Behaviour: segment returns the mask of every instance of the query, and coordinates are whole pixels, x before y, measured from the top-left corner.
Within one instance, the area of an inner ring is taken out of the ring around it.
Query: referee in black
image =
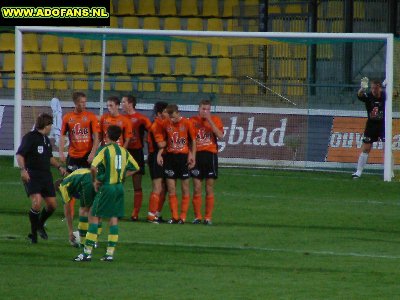
[[[27,236],[33,244],[37,244],[37,236],[38,232],[42,239],[49,239],[44,228],[45,221],[49,218],[56,208],[56,196],[50,166],[56,167],[62,175],[66,175],[66,171],[52,155],[52,147],[48,138],[53,122],[53,117],[46,113],[42,113],[36,120],[35,126],[34,130],[23,136],[21,144],[17,150],[16,157],[21,173],[21,178],[25,186],[26,191],[32,203],[29,213],[29,217],[31,225],[31,233]],[[45,202],[45,206],[40,213],[43,198]]]

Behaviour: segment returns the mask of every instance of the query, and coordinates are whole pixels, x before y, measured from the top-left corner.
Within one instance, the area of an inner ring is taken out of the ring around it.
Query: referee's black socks
[[[29,217],[31,225],[31,231],[32,235],[36,236],[37,235],[37,231],[39,223],[39,216],[40,212],[38,211],[36,211],[31,208],[29,212]]]
[[[47,210],[44,206],[40,214],[39,223],[39,228],[43,228],[46,221],[53,213],[54,211],[53,209],[50,211]]]

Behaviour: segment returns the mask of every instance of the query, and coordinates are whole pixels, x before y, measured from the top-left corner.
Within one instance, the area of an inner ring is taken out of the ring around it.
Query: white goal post
[[[237,32],[203,31],[167,30],[122,29],[102,28],[55,27],[50,27],[42,26],[38,27],[18,26],[15,29],[15,91],[14,96],[15,100],[14,107],[14,149],[16,152],[21,140],[21,123],[22,85],[22,76],[23,46],[22,37],[23,33],[39,33],[82,34],[113,34],[124,35],[163,36],[176,37],[180,36],[203,37],[220,37],[250,39],[258,38],[295,40],[304,39],[320,39],[339,40],[343,42],[347,40],[360,40],[379,41],[386,44],[386,53],[385,72],[387,84],[386,89],[387,100],[386,98],[385,130],[387,138],[392,136],[392,121],[393,117],[392,108],[393,82],[393,66],[394,44],[394,34],[357,33],[312,33],[298,32],[294,33],[290,32]],[[391,181],[392,175],[392,147],[384,147],[384,181]],[[391,141],[386,142],[391,145]]]

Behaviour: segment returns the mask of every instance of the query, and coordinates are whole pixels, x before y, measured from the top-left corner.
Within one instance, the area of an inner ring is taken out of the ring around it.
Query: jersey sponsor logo
[[[198,176],[200,173],[201,172],[197,169],[193,169],[189,172],[191,172],[193,176]]]
[[[183,149],[184,147],[187,143],[186,139],[184,137],[180,137],[178,132],[173,132],[172,136],[170,140],[171,144],[171,148],[174,149]]]
[[[39,154],[43,154],[44,150],[43,146],[38,146],[37,150]]]
[[[206,131],[206,129],[204,128],[200,128],[196,136],[196,143],[198,143],[198,145],[204,145],[211,144],[212,142],[212,136],[211,132]]]
[[[71,131],[73,135],[85,135],[89,134],[89,129],[85,127],[82,128],[80,123],[76,123],[74,127],[73,127]]]
[[[173,170],[167,169],[164,170],[164,171],[166,175],[170,177],[173,176],[175,175],[173,174],[175,174]]]

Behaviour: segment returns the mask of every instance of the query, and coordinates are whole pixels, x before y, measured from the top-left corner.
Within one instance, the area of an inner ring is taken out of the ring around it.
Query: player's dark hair
[[[168,105],[168,103],[167,102],[159,101],[154,104],[153,112],[156,116],[158,113],[162,113],[165,110]]]
[[[211,100],[207,99],[204,99],[199,102],[199,106],[204,105],[211,105]]]
[[[74,92],[72,95],[72,97],[74,104],[77,104],[81,97],[82,99],[83,97],[86,98],[86,94],[82,92]]]
[[[370,82],[372,83],[370,84],[374,84],[380,87],[382,87],[382,82],[380,80],[376,79],[372,79]]]
[[[109,101],[113,102],[118,106],[120,105],[120,101],[118,97],[116,96],[112,96],[108,97],[107,101]]]
[[[46,113],[41,113],[37,118],[35,124],[35,129],[40,130],[44,129],[47,126],[51,124],[53,124],[53,117],[50,115]]]
[[[136,106],[136,98],[132,95],[125,95],[121,98],[125,98],[124,97],[127,99],[128,103],[132,104],[133,108],[137,107]]]
[[[179,112],[179,110],[178,105],[174,104],[168,104],[166,108],[167,113],[170,115],[174,113],[175,112]]]
[[[120,127],[115,125],[110,125],[107,129],[107,135],[110,140],[116,142],[119,138],[121,135],[122,131]]]

